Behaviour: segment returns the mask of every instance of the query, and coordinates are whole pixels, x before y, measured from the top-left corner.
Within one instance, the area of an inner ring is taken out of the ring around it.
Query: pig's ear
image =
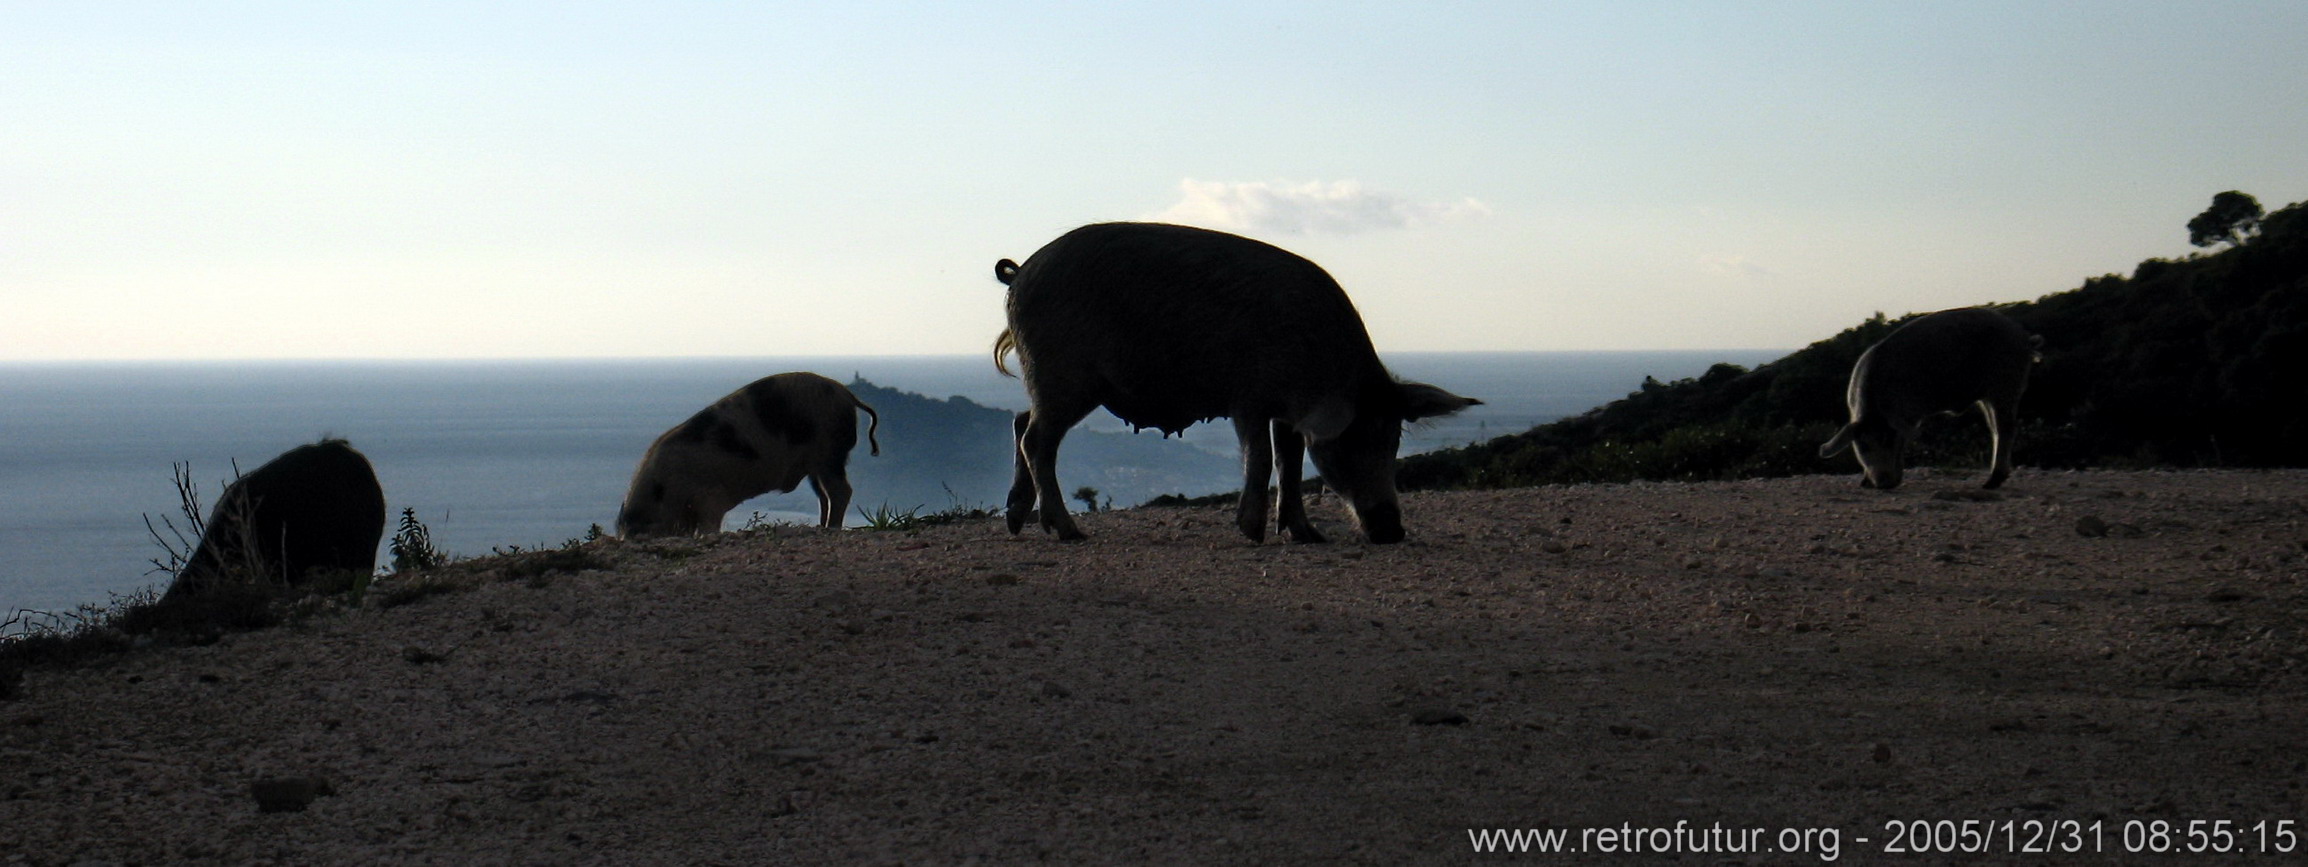
[[[1453,394],[1436,387],[1420,383],[1400,383],[1399,387],[1403,402],[1403,420],[1407,422],[1452,414],[1474,405],[1482,405],[1482,401]]]
[[[1320,403],[1303,418],[1294,423],[1294,427],[1311,441],[1318,442],[1334,439],[1345,430],[1354,418],[1355,408],[1351,402],[1342,398],[1336,398]]]
[[[1826,443],[1820,447],[1818,455],[1822,458],[1829,458],[1841,452],[1850,446],[1857,427],[1856,422],[1844,426]]]

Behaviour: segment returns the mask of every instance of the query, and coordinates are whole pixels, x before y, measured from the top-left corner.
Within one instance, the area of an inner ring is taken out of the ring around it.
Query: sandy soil
[[[595,545],[612,568],[508,578],[508,562],[464,564],[477,586],[388,609],[363,608],[201,647],[147,648],[87,668],[32,671],[18,700],[0,703],[0,863],[471,864],[664,863],[1395,863],[1478,859],[1469,828],[1568,829],[1585,856],[1518,856],[1543,863],[1651,863],[1661,855],[1598,855],[1615,830],[1618,845],[1713,847],[1683,862],[1856,863],[2099,863],[2128,860],[2125,837],[2186,847],[2188,822],[2229,820],[2230,844],[2256,853],[2308,832],[2301,782],[2308,773],[2308,472],[2023,473],[2001,494],[1975,498],[1971,481],[1927,475],[1895,493],[1861,491],[1852,476],[1712,484],[1565,487],[1409,496],[1402,546],[1247,544],[1224,509],[1142,510],[1082,516],[1091,541],[1069,546],[979,521],[910,533],[779,530],[671,543]],[[1886,855],[1907,820],[1990,822],[1984,855]],[[2187,854],[2184,864],[2290,861],[2295,855]],[[1671,838],[1642,830],[1681,822],[1727,835]],[[255,785],[295,805],[302,811],[263,812]],[[1316,519],[1335,527],[1344,512],[1326,501]]]

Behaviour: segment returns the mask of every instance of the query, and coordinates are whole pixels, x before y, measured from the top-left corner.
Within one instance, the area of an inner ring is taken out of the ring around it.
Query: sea
[[[389,528],[405,507],[427,525],[436,547],[457,557],[554,546],[610,526],[639,457],[658,434],[728,392],[763,375],[798,370],[1013,411],[1026,408],[1021,384],[996,372],[986,356],[929,356],[437,361],[0,362],[0,621],[23,625],[167,584],[162,541],[176,542],[164,520],[183,526],[173,471],[182,464],[208,504],[237,471],[251,471],[285,450],[327,436],[344,437],[369,458],[387,495]],[[1487,440],[1591,409],[1636,390],[1647,376],[1665,381],[1696,376],[1720,361],[1751,367],[1784,355],[1784,350],[1394,353],[1385,358],[1397,375],[1485,401],[1462,414],[1406,429],[1403,454]],[[730,527],[752,519],[810,523],[804,492],[741,506],[730,513]],[[1233,461],[1236,449],[1231,425],[1223,422],[1194,426],[1171,447],[1203,449]],[[958,504],[998,504],[1004,490],[954,492]],[[1094,430],[1128,431],[1119,420],[1100,412],[1082,424]],[[1232,486],[1176,493],[1216,494]]]

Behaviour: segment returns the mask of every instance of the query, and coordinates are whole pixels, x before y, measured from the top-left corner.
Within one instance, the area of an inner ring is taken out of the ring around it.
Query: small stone
[[[2004,495],[1996,491],[1977,488],[1965,488],[1936,491],[1931,499],[1942,501],[1991,502],[2003,500]]]
[[[985,579],[985,583],[991,586],[1009,586],[1019,583],[1019,576],[1012,573],[1002,572],[988,575]]]
[[[1871,760],[1878,764],[1888,764],[1892,759],[1892,751],[1887,743],[1874,743],[1871,754]]]
[[[1044,682],[1040,691],[1041,695],[1048,698],[1059,699],[1069,698],[1072,694],[1071,690],[1055,682]]]
[[[525,759],[510,753],[484,753],[475,759],[475,763],[488,768],[499,769],[517,767],[527,763]]]
[[[2107,536],[2110,528],[2107,522],[2095,515],[2086,515],[2076,519],[2075,530],[2079,535],[2089,538],[2102,538]]]
[[[1418,725],[1463,725],[1468,723],[1470,719],[1461,712],[1449,707],[1432,706],[1415,710],[1411,716],[1411,721]]]
[[[1559,540],[1550,539],[1541,543],[1540,547],[1543,552],[1551,554],[1558,554],[1565,553],[1569,547]]]
[[[251,783],[250,791],[262,813],[302,812],[318,797],[336,794],[327,779],[319,777],[283,777],[262,779]]]
[[[412,645],[404,648],[402,652],[402,657],[406,662],[416,665],[436,664],[444,662],[448,659],[448,655]]]
[[[788,747],[767,750],[762,755],[774,763],[782,766],[821,761],[825,756],[821,751],[807,747]]]

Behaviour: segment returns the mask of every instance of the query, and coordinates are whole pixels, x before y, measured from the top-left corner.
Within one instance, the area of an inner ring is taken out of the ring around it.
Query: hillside
[[[1998,307],[2044,341],[2043,358],[2021,403],[2017,463],[2038,468],[2296,466],[2306,463],[2298,445],[2308,441],[2308,406],[2298,384],[2308,378],[2308,210],[2297,204],[2273,212],[2230,248],[2179,260],[2144,260],[2131,275],[2094,277],[2078,288]],[[1404,489],[1491,488],[1562,482],[1718,479],[1857,471],[1849,455],[1822,461],[1815,451],[1846,419],[1844,392],[1852,365],[1867,347],[1907,320],[1878,316],[1772,363],[1749,370],[1725,363],[1694,379],[1645,383],[1640,391],[1593,411],[1489,442],[1404,458],[1399,477]],[[1910,462],[1979,471],[1986,463],[1987,437],[1976,415],[1931,421]]]
[[[2308,755],[2308,562],[2301,549],[2308,471],[2026,473],[1995,494],[1926,471],[1897,492],[1860,492],[1841,477],[1410,494],[1404,502],[1412,538],[1399,546],[1246,544],[1225,507],[1084,514],[1090,541],[1068,545],[978,520],[905,533],[782,529],[481,559],[384,583],[364,606],[198,646],[144,647],[76,666],[35,666],[0,711],[0,864],[1278,864],[1405,864],[1467,859],[1470,829],[1710,828],[1814,831],[1801,854],[1689,853],[1691,863],[2047,863],[1995,835],[1985,854],[1884,855],[1894,821],[2010,821],[2020,844],[2054,821],[2099,828],[2087,853],[2050,856],[2055,863],[2130,862],[2122,844],[2154,823],[2227,820],[2249,855],[2187,855],[2188,863],[2271,863],[2281,821],[2298,849]],[[1331,500],[1311,510],[1334,530],[1344,511]],[[1585,857],[1651,864],[1658,853]]]

